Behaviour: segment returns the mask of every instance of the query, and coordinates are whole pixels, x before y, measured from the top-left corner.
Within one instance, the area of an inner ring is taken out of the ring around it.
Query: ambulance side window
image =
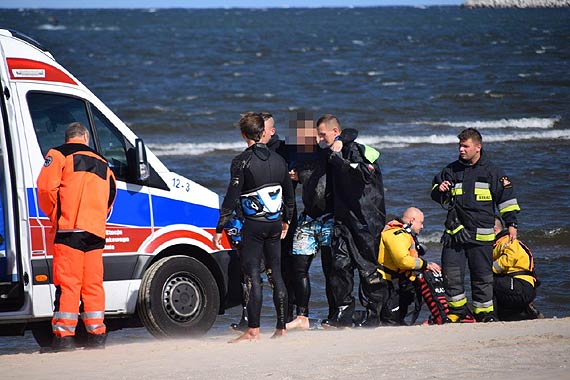
[[[134,148],[103,114],[93,106],[91,106],[94,123],[95,128],[99,145],[100,154],[104,156],[109,162],[109,164],[115,175],[118,180],[127,181],[129,176],[128,169],[127,151],[132,148]]]
[[[44,157],[49,149],[63,144],[65,140],[65,131],[67,126],[73,122],[80,122],[89,129],[90,125],[89,119],[85,102],[81,99],[68,96],[38,92],[31,92],[27,94],[27,101],[35,131],[42,154]],[[89,145],[92,149],[94,146],[91,138]],[[91,129],[89,134],[93,135]]]

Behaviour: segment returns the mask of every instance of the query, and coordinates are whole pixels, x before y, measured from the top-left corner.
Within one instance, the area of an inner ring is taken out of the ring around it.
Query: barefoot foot
[[[259,328],[248,328],[246,332],[245,332],[237,338],[231,340],[227,342],[229,343],[238,343],[244,341],[255,341],[259,340]]]
[[[289,330],[296,330],[294,329],[301,330],[308,330],[310,327],[309,318],[305,316],[297,316],[294,320],[286,324],[286,328]]]
[[[271,337],[271,339],[275,339],[284,337],[286,334],[286,330],[284,329],[276,329],[274,333]]]

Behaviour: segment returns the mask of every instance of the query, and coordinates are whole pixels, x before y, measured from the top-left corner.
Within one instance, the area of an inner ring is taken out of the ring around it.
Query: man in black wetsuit
[[[271,273],[270,279],[273,290],[273,299],[277,314],[276,330],[273,337],[285,335],[285,320],[287,309],[287,292],[281,276],[281,256],[280,241],[287,232],[293,210],[294,201],[292,185],[285,162],[280,156],[270,151],[265,144],[259,143],[264,130],[264,121],[261,114],[247,113],[240,120],[239,125],[242,136],[247,143],[248,148],[232,160],[230,184],[220,210],[220,217],[212,240],[215,246],[221,247],[222,232],[227,222],[231,219],[233,211],[240,205],[244,219],[240,257],[242,271],[250,296],[247,304],[248,318],[248,330],[231,342],[247,340],[257,340],[259,336],[260,317],[262,304],[261,299],[260,266],[263,257],[266,270]],[[284,202],[285,210],[281,209]]]
[[[375,327],[379,325],[379,316],[382,306],[380,300],[382,283],[378,272],[377,255],[381,231],[386,223],[383,181],[379,165],[380,152],[370,147],[354,142],[344,144],[340,139],[341,128],[338,120],[335,116],[328,114],[321,117],[317,122],[318,143],[323,147],[331,147],[328,158],[327,176],[332,181],[334,198],[334,223],[332,245],[333,268],[331,278],[331,282],[337,310],[332,318],[323,321],[324,327],[341,327],[352,326],[355,303],[352,293],[354,285],[354,270],[357,269],[360,277],[360,301],[366,309],[366,317],[358,325]]]

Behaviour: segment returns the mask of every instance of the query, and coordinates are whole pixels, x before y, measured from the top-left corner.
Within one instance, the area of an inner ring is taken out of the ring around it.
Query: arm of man
[[[391,252],[393,261],[399,269],[404,271],[411,270],[425,270],[427,266],[427,261],[411,256],[409,250],[411,242],[410,243],[409,235],[404,233],[397,234],[399,235],[394,234],[391,239],[385,242]]]
[[[496,206],[508,229],[509,233],[510,241],[514,241],[517,237],[518,224],[517,223],[517,214],[520,210],[512,182],[506,174],[498,168],[494,174],[494,178],[491,189],[493,198],[496,202]]]
[[[220,240],[221,238],[221,234],[226,223],[231,219],[233,211],[238,207],[238,202],[242,192],[244,175],[243,172],[243,160],[234,157],[231,164],[230,175],[230,181],[224,199],[220,208],[220,215],[216,229],[216,234],[220,234]]]
[[[62,174],[65,163],[65,157],[58,151],[54,149],[50,149],[46,155],[44,165],[41,170],[37,180],[38,192],[38,197],[39,207],[50,220],[54,228],[57,226],[57,209],[59,189],[61,184]]]
[[[432,181],[431,198],[436,202],[440,204],[446,204],[449,200],[449,193],[452,187],[451,175],[447,171],[447,167],[443,171],[436,175]]]
[[[518,241],[516,241],[511,243],[502,245],[497,245],[494,247],[493,256],[494,260],[493,265],[493,272],[497,274],[506,273],[511,268],[515,266],[516,262],[516,245],[518,245]]]

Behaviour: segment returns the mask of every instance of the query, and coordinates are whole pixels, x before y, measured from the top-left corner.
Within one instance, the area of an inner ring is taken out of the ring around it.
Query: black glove
[[[458,218],[457,212],[454,207],[448,213],[447,218],[445,222],[445,226],[446,230],[441,239],[441,241],[445,247],[454,247],[466,243],[471,237],[469,233],[465,228]]]

